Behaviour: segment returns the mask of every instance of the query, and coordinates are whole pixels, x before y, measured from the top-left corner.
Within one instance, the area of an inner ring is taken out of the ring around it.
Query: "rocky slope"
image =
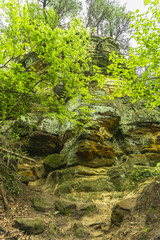
[[[24,211],[16,211],[12,220],[13,226],[25,232],[22,239],[63,239],[70,240],[74,239],[123,240],[156,240],[160,239],[160,170],[158,164],[160,161],[160,115],[159,108],[151,110],[145,108],[143,102],[138,102],[131,104],[127,96],[111,100],[99,97],[102,96],[107,96],[114,86],[112,81],[108,79],[103,89],[96,88],[96,85],[92,85],[91,90],[95,97],[89,104],[90,114],[90,120],[88,124],[84,122],[85,128],[79,129],[75,134],[73,125],[67,121],[63,124],[54,119],[41,118],[37,116],[24,121],[24,119],[15,123],[12,132],[21,134],[21,148],[29,153],[36,162],[31,162],[27,159],[19,157],[18,162],[19,175],[21,182],[25,184],[19,200],[15,200],[24,206]],[[77,105],[70,102],[68,105],[70,111],[76,111]],[[77,102],[78,106],[83,103]],[[6,229],[2,222],[1,226]],[[1,156],[3,159],[3,152]]]
[[[29,163],[19,159],[19,175],[22,181],[33,191],[40,190],[39,195],[35,194],[29,199],[32,217],[26,213],[25,218],[20,213],[15,216],[15,226],[31,235],[31,239],[110,239],[130,240],[139,239],[157,239],[160,235],[159,223],[160,219],[160,180],[159,175],[160,171],[158,166],[160,154],[159,138],[160,134],[160,116],[159,109],[149,110],[144,108],[143,103],[138,103],[130,104],[128,97],[111,100],[96,100],[89,105],[90,109],[92,110],[90,123],[76,133],[72,132],[72,126],[67,123],[64,125],[59,124],[55,120],[43,119],[38,127],[29,134],[25,133],[21,141],[22,147],[26,149],[35,160],[36,158],[36,163]],[[18,130],[21,131],[25,129],[19,125]],[[105,90],[98,91],[104,93]]]

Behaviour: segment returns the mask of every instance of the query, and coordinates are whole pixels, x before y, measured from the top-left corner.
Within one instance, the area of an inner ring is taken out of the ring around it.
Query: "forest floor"
[[[21,184],[20,188],[21,188],[20,194],[17,196],[13,194],[6,190],[7,199],[10,209],[10,210],[7,214],[1,191],[0,194],[0,239],[19,240],[27,240],[31,238],[18,229],[14,228],[15,219],[19,217],[30,217],[34,216],[36,212],[32,206],[32,199],[40,194],[41,194],[41,190],[31,188],[31,187],[24,185],[26,184]],[[2,229],[6,232],[1,231]]]
[[[136,193],[134,192],[117,193],[119,192],[106,193],[102,193],[101,199],[97,199],[93,200],[96,204],[98,210],[91,213],[89,211],[84,217],[78,211],[73,215],[67,214],[65,217],[60,214],[55,215],[55,209],[47,212],[42,212],[36,211],[33,205],[33,198],[40,196],[51,197],[56,199],[57,197],[44,192],[41,187],[33,186],[28,186],[24,184],[21,184],[21,192],[17,197],[13,195],[6,191],[7,200],[10,206],[10,210],[7,214],[4,203],[3,198],[0,192],[0,240],[54,240],[58,239],[63,240],[72,240],[77,239],[73,233],[73,224],[77,222],[81,222],[88,227],[92,237],[80,238],[85,240],[88,239],[97,240],[110,239],[117,240],[123,238],[114,238],[114,234],[118,231],[120,231],[117,226],[107,238],[106,232],[107,232],[106,228],[109,227],[111,220],[111,214],[113,206],[117,203],[122,199],[131,198],[140,193],[144,186]],[[14,227],[15,219],[20,218],[31,218],[34,217],[40,217],[44,219],[47,226],[52,222],[55,222],[57,230],[57,236],[51,236],[48,230],[45,230],[42,234],[34,235],[28,235],[18,229]],[[131,234],[137,231],[144,228],[142,220],[142,227],[141,224],[141,217],[139,217],[138,222],[134,224],[133,228],[126,227],[125,231],[129,230]],[[80,199],[79,204],[82,199],[79,194]],[[127,240],[133,239],[135,238],[127,238]],[[83,198],[85,197],[83,194]],[[75,203],[78,204],[78,202]]]

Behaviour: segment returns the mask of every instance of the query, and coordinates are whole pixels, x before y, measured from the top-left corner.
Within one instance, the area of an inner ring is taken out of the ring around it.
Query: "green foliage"
[[[3,177],[5,178],[3,180],[5,184],[5,186],[8,190],[9,191],[13,194],[17,195],[16,196],[20,194],[21,190],[20,183],[18,179],[17,175],[12,173],[8,178]]]
[[[53,29],[58,26],[65,27],[67,26],[67,23],[71,21],[74,17],[78,16],[78,14],[81,9],[81,2],[78,0],[53,0],[55,1],[49,0],[44,0],[40,1],[36,0],[38,1],[31,1],[27,2],[27,5],[29,13],[31,19],[34,20],[42,21],[50,25],[51,28]]]
[[[152,0],[144,0],[144,5],[147,5],[152,2]],[[154,2],[157,4],[159,4],[159,0],[155,0]]]
[[[134,34],[132,37],[137,43],[137,47],[130,49],[129,59],[128,60],[123,57],[119,58],[115,53],[110,55],[110,59],[112,62],[107,68],[109,74],[112,73],[112,76],[117,79],[117,91],[115,91],[114,96],[121,96],[125,94],[131,97],[132,101],[136,101],[138,99],[143,99],[147,107],[151,106],[153,107],[160,104],[159,98],[160,98],[160,60],[160,33],[159,29],[160,19],[160,7],[153,3],[145,14],[139,14],[138,10],[132,17],[132,22],[131,26],[134,30]],[[141,69],[141,73],[137,75],[136,69]]]
[[[57,15],[58,25],[63,25],[67,20],[67,22],[71,20],[73,17],[77,16],[79,12],[81,9],[81,5],[82,5],[81,1],[77,0],[37,0],[36,4],[35,1],[32,1],[32,4],[36,6],[40,6],[41,9],[43,9],[43,15],[45,19],[45,21],[46,21],[50,20],[48,18],[52,16],[48,13],[53,10],[56,14]],[[50,11],[49,9],[50,7]]]
[[[159,169],[160,165],[160,163],[157,163],[156,168]]]
[[[160,175],[160,171],[156,168],[152,170],[150,169],[146,169],[140,170],[142,169],[136,169],[132,171],[130,175],[130,179],[134,181],[139,181],[146,178],[155,176]]]
[[[41,21],[45,23],[49,24],[49,26],[53,29],[57,26],[60,20],[59,21],[59,17],[58,14],[52,9],[54,8],[48,8],[47,12],[46,10],[44,15],[44,10],[39,4],[34,1],[31,1],[26,3],[30,20],[32,22],[36,20],[37,22]]]
[[[59,214],[61,212],[59,211],[55,211],[54,214],[55,215]]]
[[[150,205],[152,206],[150,207],[148,212],[151,213],[157,212],[159,209],[156,208],[158,207],[154,205]]]
[[[82,6],[80,5],[82,5],[81,1],[77,0],[53,0],[49,1],[49,6],[57,13],[60,23],[63,24],[65,19],[66,22],[66,18],[70,18],[69,19],[74,17],[78,15],[79,11],[80,11]]]
[[[4,184],[5,186],[12,194],[19,195],[19,194],[21,190],[20,183],[19,179],[17,175],[17,168],[16,163],[17,165],[17,161],[16,157],[10,154],[4,154],[3,157],[1,155],[0,162],[0,179]]]
[[[7,118],[16,118],[23,114],[29,113],[32,111],[53,112],[64,121],[66,117],[73,119],[78,115],[74,112],[71,114],[67,108],[66,103],[68,99],[72,99],[74,104],[79,97],[84,101],[91,99],[88,88],[91,81],[95,79],[84,74],[89,70],[90,58],[87,49],[89,45],[89,34],[87,30],[79,20],[75,19],[69,24],[68,29],[62,29],[58,27],[52,28],[49,23],[44,22],[42,17],[37,18],[40,9],[36,9],[37,13],[34,19],[32,5],[19,4],[14,0],[7,1],[2,1],[1,5],[6,24],[5,30],[0,37],[0,77],[1,81],[0,86],[0,119],[4,120]],[[55,89],[62,85],[62,90],[60,94],[56,93]],[[97,81],[101,82],[100,76]],[[85,110],[82,108],[82,115]]]
[[[148,168],[142,169],[135,166],[134,169],[135,170],[132,170],[129,174],[130,185],[129,189],[133,189],[140,183],[144,181],[148,178],[153,177],[160,176],[160,172],[159,168],[156,167],[152,168]]]

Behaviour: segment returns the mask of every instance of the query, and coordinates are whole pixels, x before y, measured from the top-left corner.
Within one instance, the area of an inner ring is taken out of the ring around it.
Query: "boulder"
[[[43,164],[45,168],[45,169],[47,172],[51,172],[51,171],[65,167],[66,165],[67,164],[65,159],[63,155],[59,154],[50,154],[52,155],[48,155],[44,160]]]
[[[62,200],[59,200],[55,202],[55,209],[61,213],[59,214],[65,215],[72,214],[76,212],[77,207],[75,203],[70,202]]]
[[[148,160],[146,156],[146,154],[130,154],[128,158],[127,163],[128,164],[131,166],[135,165],[148,166],[150,165]]]
[[[15,221],[15,225],[14,225],[15,227],[20,229],[22,231],[26,232],[28,234],[33,234],[33,235],[42,233],[46,228],[46,226],[44,220],[41,218],[17,218]]]
[[[53,201],[47,198],[41,197],[36,197],[35,199],[34,197],[33,204],[34,208],[38,211],[46,212],[53,209],[54,205]]]
[[[75,213],[77,208],[76,204],[71,202],[60,200],[59,200],[55,202],[55,209],[61,213],[62,215],[66,215],[70,214]]]
[[[130,188],[131,184],[131,181],[129,177],[130,173],[131,170],[132,172],[132,168],[128,166],[128,164],[126,165],[119,166],[115,166],[113,167],[108,169],[107,171],[107,175],[109,179],[110,182],[113,183],[114,187],[117,191],[122,191],[126,189]]]
[[[121,201],[113,208],[111,217],[112,223],[118,226],[120,226],[120,225],[123,221],[125,217],[131,213],[131,209],[132,210],[134,209],[136,205],[136,200],[138,199],[134,198],[128,198],[130,199],[126,199]]]

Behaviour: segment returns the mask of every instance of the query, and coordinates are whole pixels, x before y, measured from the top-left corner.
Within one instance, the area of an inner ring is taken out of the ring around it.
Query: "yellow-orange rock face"
[[[108,146],[98,143],[91,141],[87,141],[87,140],[79,143],[78,149],[77,153],[76,153],[79,159],[79,163],[80,162],[84,165],[94,167],[104,166],[106,165],[110,166],[113,165],[114,161],[114,151],[112,147]]]

